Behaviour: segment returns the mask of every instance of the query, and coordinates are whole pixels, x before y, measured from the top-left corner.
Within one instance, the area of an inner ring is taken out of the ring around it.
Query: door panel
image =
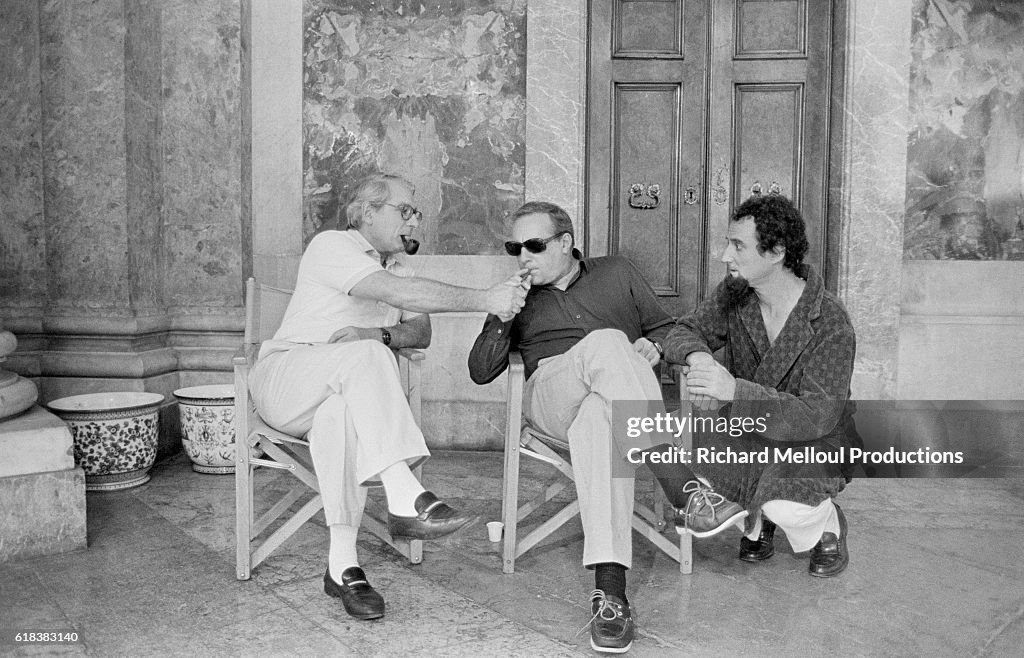
[[[656,289],[669,313],[691,308],[700,296],[704,225],[703,204],[696,200],[703,193],[704,131],[704,82],[706,70],[706,24],[703,4],[684,4],[682,0],[614,1],[591,2],[590,81],[587,145],[588,173],[585,244],[587,255],[623,254],[631,259]],[[656,205],[650,191],[658,189]],[[639,185],[640,195],[632,192]]]
[[[682,44],[682,3],[674,0],[626,0],[613,3],[613,53],[616,58],[636,57],[641,58],[681,58],[683,53]]]
[[[781,193],[793,199],[805,216],[811,245],[807,260],[821,268],[825,256],[831,76],[832,8],[845,0],[815,4],[811,15],[806,0],[593,0],[590,9],[589,93],[588,97],[586,247],[588,255],[621,254],[631,258],[654,286],[667,310],[675,314],[689,312],[725,274],[718,261],[729,216],[735,206],[759,188],[762,193]],[[646,191],[654,184],[659,190],[657,206]],[[632,194],[640,184],[642,196]]]
[[[710,288],[725,275],[725,267],[716,261],[724,245],[726,229],[732,210],[759,188],[763,194],[779,193],[792,199],[804,216],[810,246],[805,260],[823,273],[826,231],[825,202],[827,197],[828,131],[830,88],[831,4],[817,3],[813,14],[808,12],[806,0],[767,2],[761,0],[713,2],[711,74],[709,105],[709,160],[729,191],[728,198],[709,205],[706,256],[712,266],[708,268],[706,283]]]
[[[679,215],[677,194],[678,176],[680,84],[665,84],[617,83],[614,88],[614,127],[612,161],[618,165],[612,176],[612,190],[629,192],[615,195],[616,204],[611,215],[611,235],[616,237],[615,243],[619,253],[628,254],[658,293],[664,296],[678,296],[677,243],[677,225],[675,219]],[[649,148],[650,144],[660,144],[662,148]]]
[[[735,112],[731,142],[741,147],[735,149],[736,169],[738,175],[734,176],[733,199],[742,200],[755,193],[776,193],[799,197],[801,154],[798,147],[802,130],[803,84],[736,84],[733,88],[733,105]],[[770,181],[762,177],[765,172],[772,172]]]

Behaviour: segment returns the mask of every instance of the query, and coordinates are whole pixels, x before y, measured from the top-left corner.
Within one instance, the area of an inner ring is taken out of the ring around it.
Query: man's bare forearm
[[[393,306],[414,312],[423,313],[462,311],[487,311],[487,290],[462,287],[420,277],[402,279],[402,283],[390,292],[391,299],[384,299]]]
[[[368,276],[351,288],[350,294],[358,297],[382,301],[400,309],[422,313],[430,313],[460,311],[483,311],[496,314],[513,314],[521,309],[525,295],[525,288],[520,286],[518,279],[510,278],[508,282],[501,282],[486,289],[479,289],[452,285],[429,279],[417,277],[398,277],[386,272],[376,272]]]

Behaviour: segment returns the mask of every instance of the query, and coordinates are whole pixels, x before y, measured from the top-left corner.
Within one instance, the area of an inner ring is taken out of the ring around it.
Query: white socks
[[[329,526],[330,534],[329,565],[329,572],[334,581],[341,584],[342,573],[349,567],[358,566],[356,543],[358,532],[358,527],[337,524]]]
[[[425,491],[423,487],[413,474],[405,461],[399,461],[380,472],[379,476],[384,487],[387,499],[388,508],[391,513],[400,516],[416,516],[416,511],[414,505],[416,498]]]

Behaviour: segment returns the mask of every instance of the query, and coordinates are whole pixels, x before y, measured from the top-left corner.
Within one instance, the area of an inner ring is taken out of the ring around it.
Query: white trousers
[[[661,400],[663,395],[651,365],[635,351],[625,334],[618,330],[605,329],[592,332],[564,354],[544,360],[526,383],[524,395],[524,412],[528,421],[541,432],[568,443],[584,532],[583,564],[588,566],[604,562],[616,562],[630,568],[632,555],[631,521],[634,507],[634,478],[612,476],[613,454],[621,454],[612,440],[612,402],[616,400]]]
[[[745,536],[756,542],[761,531],[762,519],[765,515],[784,531],[794,552],[801,552],[809,550],[820,540],[824,532],[832,532],[838,537],[840,533],[838,514],[832,498],[827,498],[817,506],[813,506],[786,500],[774,500],[765,502],[761,507],[761,513],[755,521],[753,530]]]
[[[382,470],[403,460],[413,466],[430,455],[423,437],[414,420],[401,386],[397,362],[390,350],[377,341],[363,340],[351,342],[300,346],[287,351],[274,353],[258,361],[250,376],[249,385],[256,407],[264,420],[277,430],[296,436],[308,435],[313,463],[318,480],[327,524],[359,526],[366,498],[366,487]]]

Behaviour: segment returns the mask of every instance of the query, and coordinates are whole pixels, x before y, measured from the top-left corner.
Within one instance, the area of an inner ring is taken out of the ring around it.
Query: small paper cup
[[[503,529],[503,523],[499,521],[494,521],[486,523],[489,540],[492,542],[498,542],[501,540]]]

